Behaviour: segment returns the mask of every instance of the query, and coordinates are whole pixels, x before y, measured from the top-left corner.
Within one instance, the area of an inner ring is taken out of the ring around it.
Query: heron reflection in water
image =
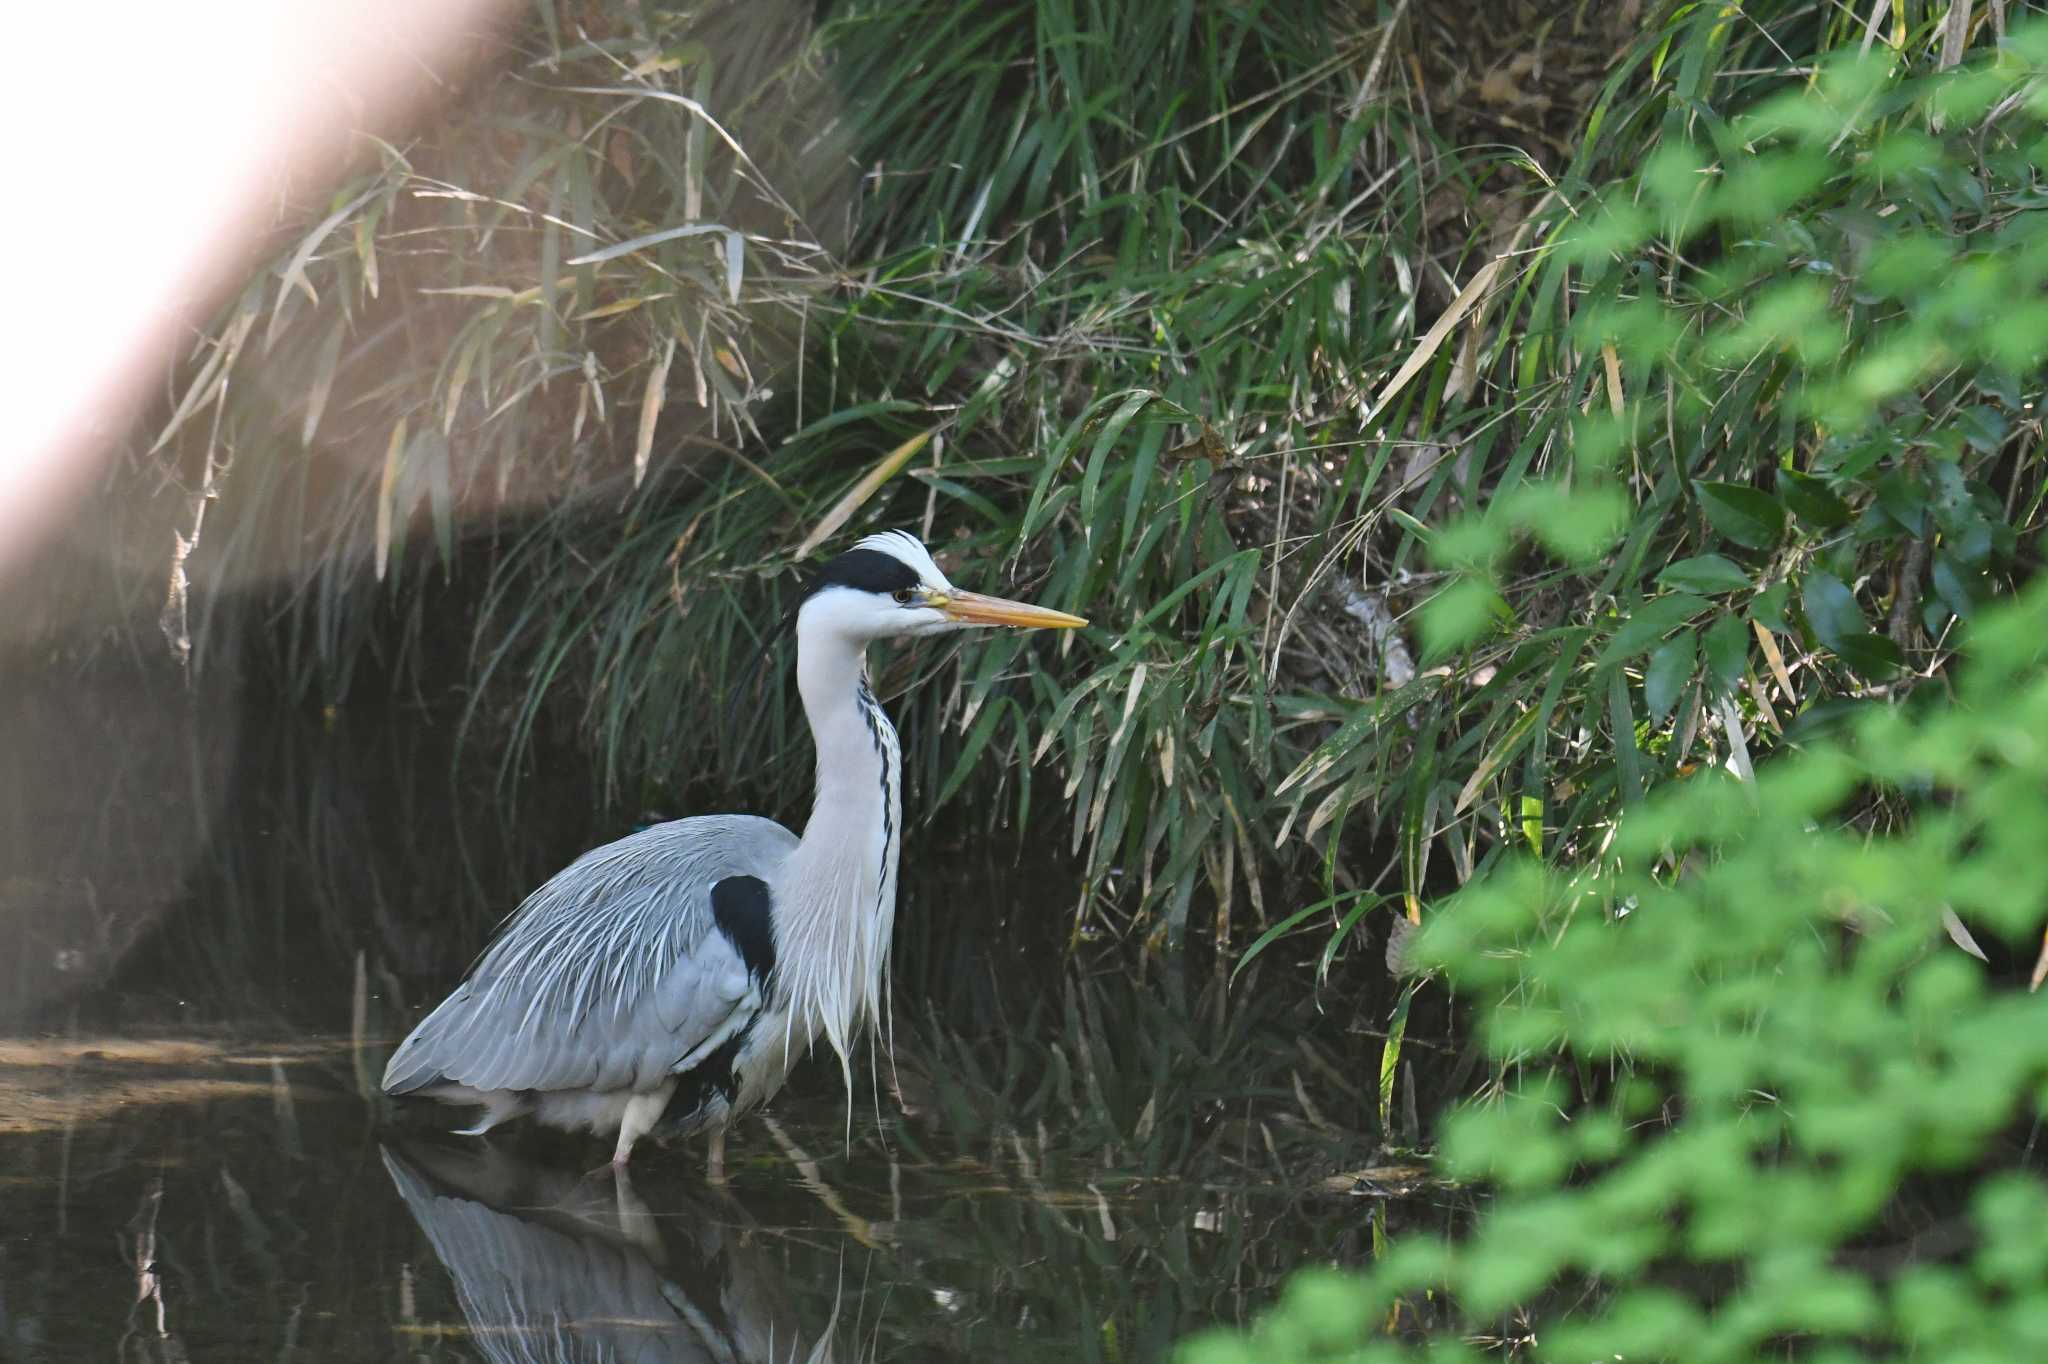
[[[568,1361],[718,1361],[722,1364],[829,1364],[836,1311],[814,1340],[805,1341],[779,1271],[751,1223],[729,1198],[715,1197],[667,1207],[657,1220],[621,1170],[613,1182],[543,1169],[488,1145],[461,1150],[415,1142],[383,1148],[384,1164],[398,1192],[450,1276],[474,1345],[493,1364],[564,1364]]]
[[[624,1167],[636,1142],[668,1112],[668,1131],[708,1133],[710,1177],[722,1180],[724,1133],[733,1117],[771,1097],[821,1033],[836,1055],[851,1091],[850,1048],[880,1010],[894,921],[902,820],[898,737],[869,686],[864,653],[874,640],[935,635],[978,626],[1068,629],[1088,622],[1058,611],[954,588],[920,540],[901,531],[869,536],[822,566],[795,614],[798,686],[816,749],[816,796],[801,838],[764,817],[714,814],[660,824],[586,854],[534,892],[507,921],[460,986],[404,1040],[384,1072],[383,1090],[484,1106],[471,1135],[528,1113],[545,1124],[617,1134],[612,1164]]]

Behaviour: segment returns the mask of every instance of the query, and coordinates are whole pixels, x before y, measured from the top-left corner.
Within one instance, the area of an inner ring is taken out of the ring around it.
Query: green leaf
[[[1973,613],[1976,595],[1971,591],[1968,578],[1956,568],[1947,555],[1935,555],[1931,576],[1933,585],[1939,598],[1956,616],[1969,619]]]
[[[1657,581],[1662,586],[1682,591],[1707,594],[1741,590],[1752,586],[1752,579],[1742,568],[1724,556],[1711,553],[1675,561],[1667,566],[1658,574]]]
[[[1776,499],[1756,489],[1741,484],[1696,481],[1694,485],[1709,521],[1719,533],[1738,544],[1755,549],[1765,549],[1773,547],[1783,533],[1786,509]]]
[[[1710,609],[1712,605],[1702,597],[1676,592],[1639,605],[1619,627],[1598,661],[1603,666],[1623,661],[1655,645],[1670,631]]]
[[[1662,721],[1674,705],[1683,687],[1692,677],[1696,665],[1697,649],[1695,632],[1688,627],[1653,653],[1644,681],[1644,696],[1648,717],[1653,724]]]
[[[1775,632],[1786,634],[1794,633],[1786,615],[1786,607],[1789,590],[1788,584],[1781,580],[1759,593],[1749,604],[1750,616]]]
[[[1844,637],[1834,646],[1835,652],[1859,674],[1876,675],[1887,673],[1903,665],[1904,659],[1903,652],[1896,643],[1886,636],[1868,632]]]
[[[1626,680],[1621,670],[1617,669],[1610,674],[1608,703],[1620,779],[1620,789],[1624,803],[1640,802],[1646,792],[1640,751],[1637,745],[1634,719]]]
[[[1299,925],[1328,908],[1332,901],[1326,899],[1294,912],[1265,930],[1249,945],[1231,973],[1230,982],[1234,983],[1238,975],[1272,943]]]
[[[1928,515],[1926,488],[1905,470],[1899,469],[1878,480],[1876,488],[1878,506],[1905,530],[1916,537],[1924,534]]]
[[[1710,672],[1723,691],[1732,691],[1746,671],[1750,633],[1740,618],[1732,614],[1725,614],[1708,629],[1703,642],[1706,660]]]
[[[1392,1111],[1396,1076],[1411,1002],[1419,986],[1419,982],[1410,982],[1404,989],[1391,1018],[1383,1046],[1378,1084],[1378,1109],[1383,1143],[1391,1143],[1393,1130]]]
[[[1808,623],[1816,638],[1839,654],[1844,640],[1867,633],[1868,627],[1851,591],[1840,579],[1824,571],[1816,570],[1808,574],[1802,587],[1801,602]]]
[[[1788,469],[1780,469],[1779,474],[1780,493],[1785,504],[1800,522],[1820,530],[1832,530],[1848,524],[1852,513],[1847,504],[1829,488],[1824,480]]]
[[[1477,640],[1482,634],[1512,618],[1512,613],[1496,589],[1481,577],[1462,577],[1426,603],[1422,616],[1425,657],[1435,661]]]
[[[1434,533],[1423,523],[1405,511],[1389,507],[1387,511],[1388,516],[1426,547],[1434,541]]]
[[[1966,443],[1979,452],[1988,455],[1997,453],[2004,443],[2008,432],[2008,424],[2005,417],[1997,408],[1987,405],[1978,405],[1961,410],[1956,417],[1956,425]]]

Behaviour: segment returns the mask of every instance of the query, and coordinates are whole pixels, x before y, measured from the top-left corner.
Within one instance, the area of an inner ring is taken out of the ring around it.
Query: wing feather
[[[710,888],[730,875],[769,878],[797,844],[794,836],[773,821],[746,816],[706,816],[658,825],[587,853],[534,892],[507,921],[460,986],[412,1032],[388,1064],[382,1087],[394,1095],[450,1081],[480,1090],[650,1089],[729,1039],[760,1006],[760,986],[715,921]]]

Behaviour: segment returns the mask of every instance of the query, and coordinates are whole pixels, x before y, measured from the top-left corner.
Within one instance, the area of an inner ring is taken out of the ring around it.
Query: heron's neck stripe
[[[881,811],[883,831],[884,872],[877,887],[877,910],[886,914],[890,907],[887,902],[891,890],[889,870],[894,865],[898,834],[895,828],[896,786],[898,779],[897,748],[894,731],[873,694],[863,671],[856,693],[857,705],[866,724],[880,761]]]

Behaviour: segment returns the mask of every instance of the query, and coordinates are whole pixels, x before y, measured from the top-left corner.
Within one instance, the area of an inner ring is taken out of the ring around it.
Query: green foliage
[[[1907,1350],[1925,1361],[2029,1357],[2048,1347],[2042,1178],[2005,1138],[2048,1109],[2048,1034],[2041,997],[1996,984],[1941,937],[1944,909],[2030,956],[2048,911],[2037,855],[2048,827],[2048,584],[1978,618],[1953,704],[1867,709],[1839,736],[1768,766],[1753,784],[1716,771],[1671,786],[1621,821],[1606,871],[1568,875],[1522,859],[1469,887],[1431,916],[1415,951],[1485,1007],[1485,1046],[1517,1078],[1499,1099],[1457,1113],[1442,1136],[1446,1173],[1494,1185],[1498,1195],[1460,1245],[1397,1242],[1362,1282],[1340,1292],[1320,1277],[1289,1294],[1251,1338],[1211,1337],[1185,1351],[1190,1361],[1423,1358],[1403,1344],[1407,1294],[1447,1292],[1468,1331],[1519,1306],[1535,1308],[1542,1357],[1742,1360],[1786,1349],[1847,1361]],[[1922,792],[1902,829],[1876,836],[1861,813],[1874,791]],[[1952,1200],[1958,1208],[1939,1249],[1916,1250],[1911,1237]],[[1903,1192],[1943,1179],[1936,1212],[1917,1211]]]
[[[1522,1340],[1538,1358],[1983,1360],[2035,1356],[2048,1344],[2042,1181],[2026,1133],[2048,1116],[2048,1037],[2041,999],[1953,949],[1942,929],[1956,918],[2023,963],[2042,947],[2048,885],[2035,868],[2048,818],[2048,582],[1992,602],[2028,557],[2017,537],[2041,499],[2038,463],[2010,434],[2028,425],[2048,314],[2037,314],[2048,254],[2029,211],[2040,171],[2037,102],[2048,30],[2025,29],[1981,66],[1919,76],[1892,60],[1822,66],[1809,87],[1662,149],[1558,245],[1588,289],[1574,335],[1588,357],[1608,344],[1633,396],[1618,412],[1573,422],[1578,485],[1623,490],[1639,508],[1618,555],[1675,540],[1691,550],[1594,640],[1625,803],[1594,858],[1507,857],[1432,909],[1408,951],[1477,1006],[1498,1086],[1444,1123],[1443,1170],[1496,1192],[1464,1238],[1395,1241],[1358,1282],[1310,1277],[1251,1332],[1190,1342],[1188,1361],[1477,1358],[1479,1339]],[[1501,591],[1516,524],[1497,513],[1457,541],[1472,590]],[[1688,725],[1673,703],[1719,720],[1727,760],[1685,767]],[[1901,665],[1927,636],[1963,661],[1940,685],[1914,689]],[[1766,667],[1802,715],[1773,718],[1755,675]],[[1966,570],[1972,586],[1951,602],[1937,580]],[[1455,620],[1465,639],[1494,627]]]
[[[1416,26],[1304,0],[1221,7],[1014,1],[992,6],[839,4],[814,34],[731,5],[637,7],[569,40],[542,12],[509,81],[318,209],[182,375],[164,451],[189,477],[219,445],[236,451],[220,515],[192,559],[202,577],[286,563],[280,615],[300,690],[342,700],[363,655],[405,663],[451,635],[470,647],[471,744],[517,772],[540,727],[567,721],[597,748],[613,800],[670,809],[707,798],[793,808],[807,783],[785,669],[746,670],[787,596],[790,551],[885,449],[923,431],[938,438],[847,526],[915,525],[964,584],[1031,595],[1099,622],[1076,641],[1015,639],[891,661],[918,809],[944,803],[1077,857],[1076,926],[1172,943],[1208,920],[1226,949],[1321,901],[1296,931],[1341,939],[1364,888],[1396,890],[1408,909],[1519,847],[1566,866],[1596,853],[1620,808],[1702,760],[1758,760],[1847,699],[1940,673],[1954,622],[2007,590],[2044,497],[2027,386],[2039,345],[2033,107],[2003,99],[2013,75],[1973,69],[1908,80],[1942,33],[1918,6],[1876,45],[1890,74],[1831,73],[1809,101],[1779,55],[1862,43],[1863,25],[1801,5],[1667,6],[1613,65],[1566,165],[1446,146],[1409,74]],[[1328,883],[1284,905],[1276,870]]]
[[[1645,87],[1611,84],[1577,166],[1636,166],[1606,190],[1549,210],[1550,250],[1517,293],[1528,309],[1495,345],[1501,392],[1552,385],[1527,407],[1515,454],[1478,475],[1487,497],[1429,538],[1428,556],[1456,576],[1429,604],[1424,637],[1455,683],[1424,696],[1388,694],[1325,738],[1278,788],[1293,809],[1396,808],[1418,810],[1428,839],[1450,842],[1461,874],[1518,845],[1567,863],[1593,854],[1622,806],[1704,759],[1759,760],[1846,699],[1912,687],[1951,656],[1953,624],[2008,589],[2019,563],[2018,528],[2039,524],[2044,492],[2032,387],[2048,340],[2048,241],[2036,216],[2042,124],[2022,96],[2039,70],[2031,39],[2019,33],[1993,64],[1923,73],[1894,53],[1837,64],[1735,116],[1687,97],[1689,62],[1747,66],[1717,8],[1682,7],[1647,43],[1655,76]],[[1538,473],[1573,482],[1578,499],[1555,501],[1560,482],[1524,483]],[[1429,757],[1408,767],[1406,717]]]

